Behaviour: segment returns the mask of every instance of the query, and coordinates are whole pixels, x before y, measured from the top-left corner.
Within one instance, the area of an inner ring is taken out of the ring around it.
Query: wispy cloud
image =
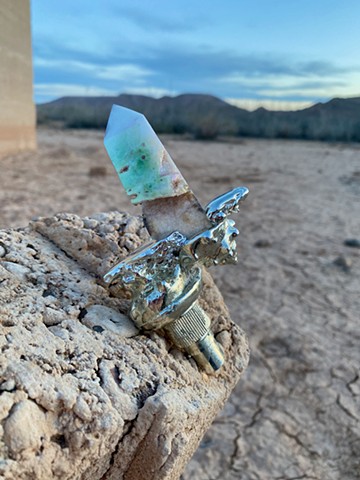
[[[192,78],[202,77],[217,78],[240,75],[250,79],[268,77],[279,77],[286,76],[302,78],[321,78],[325,75],[334,77],[345,74],[354,68],[344,68],[332,63],[320,61],[302,62],[292,60],[290,55],[268,55],[262,54],[246,55],[237,53],[230,50],[219,50],[194,48],[192,49],[173,46],[153,49],[149,56],[141,58],[140,63],[155,71],[160,70],[167,70],[182,76],[191,74]]]
[[[111,80],[123,81],[125,80],[129,82],[134,81],[138,82],[152,75],[154,73],[148,69],[135,64],[119,64],[117,65],[109,65],[97,70],[96,74],[97,78]]]
[[[153,73],[150,70],[135,64],[116,64],[103,66],[92,63],[76,60],[60,60],[36,58],[34,62],[35,67],[59,70],[66,70],[81,73],[85,73],[94,78],[115,80],[125,80],[130,81],[137,80],[144,77],[147,77]]]
[[[123,93],[148,96],[156,98],[160,98],[164,96],[173,96],[178,94],[180,92],[177,92],[173,90],[169,90],[164,88],[148,87],[129,87],[124,90]]]
[[[359,73],[359,69],[341,66],[327,61],[296,61],[286,55],[281,56],[259,54],[255,55],[240,54],[230,50],[217,50],[209,48],[190,47],[177,44],[144,48],[135,42],[130,49],[117,50],[114,46],[108,56],[95,52],[82,52],[77,49],[66,48],[62,55],[50,55],[48,51],[43,50],[35,56],[35,63],[36,82],[44,84],[59,84],[59,78],[62,84],[82,85],[88,89],[88,85],[96,85],[104,90],[122,92],[126,91],[151,92],[175,92],[203,92],[229,98],[280,98],[306,101],[326,99],[331,94],[342,96],[360,93],[354,82]],[[55,46],[59,51],[62,47]]]
[[[47,99],[49,97],[78,96],[114,96],[118,94],[117,92],[95,86],[84,86],[73,84],[50,83],[52,84],[35,84],[34,88],[35,90],[35,94],[41,98]]]
[[[224,99],[230,104],[250,111],[253,111],[261,107],[263,107],[269,110],[284,111],[291,111],[303,109],[311,106],[314,103],[310,101],[292,101],[279,99],[277,100],[271,99],[267,100],[265,99],[231,98]]]
[[[303,89],[325,87],[330,85],[335,86],[342,86],[346,84],[346,82],[335,78],[322,80],[304,80],[296,76],[292,76],[288,74],[278,75],[270,75],[259,77],[251,77],[244,74],[231,74],[231,75],[218,78],[217,81],[221,83],[226,83],[246,87],[252,86],[257,89],[266,88],[270,89],[275,88],[273,89],[281,88],[282,90],[291,89],[295,87]]]
[[[163,16],[155,11],[155,9],[151,11],[144,9],[136,8],[128,6],[120,6],[119,4],[118,8],[113,7],[119,16],[119,21],[124,18],[126,18],[142,29],[164,33],[175,33],[192,31],[200,24],[199,20],[189,16],[179,15],[177,11],[173,12],[176,14],[170,16],[170,15]]]

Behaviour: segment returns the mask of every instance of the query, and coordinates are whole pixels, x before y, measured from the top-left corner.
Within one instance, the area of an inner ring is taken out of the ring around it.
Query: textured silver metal
[[[224,355],[221,347],[215,339],[211,329],[211,323],[210,319],[206,313],[196,301],[190,309],[185,312],[181,317],[168,324],[166,328],[167,335],[178,348],[182,349],[191,355],[202,368],[208,373],[212,373],[220,368],[224,362]]]
[[[132,294],[132,302],[130,316],[138,327],[146,330],[163,328],[174,345],[190,354],[205,371],[211,373],[220,368],[224,361],[223,354],[211,331],[209,318],[197,302],[201,291],[202,279],[202,266],[236,263],[237,259],[235,239],[239,234],[234,221],[226,218],[229,214],[238,211],[240,202],[248,195],[248,188],[239,187],[210,202],[206,211],[213,227],[189,239],[177,231],[162,239],[140,248],[115,266],[103,278],[107,285],[119,283]]]
[[[205,336],[210,329],[211,323],[209,318],[196,301],[184,314],[170,323],[167,327],[167,332],[169,336],[174,342],[178,346],[185,349]]]
[[[207,205],[206,210],[206,214],[209,219],[212,223],[216,224],[220,222],[229,215],[234,212],[239,212],[240,202],[244,201],[248,195],[249,191],[247,187],[238,187],[214,199]]]

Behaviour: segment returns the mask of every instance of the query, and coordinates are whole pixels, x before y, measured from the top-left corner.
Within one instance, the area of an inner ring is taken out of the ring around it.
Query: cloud
[[[167,70],[182,76],[190,74],[192,78],[205,77],[220,78],[224,76],[233,76],[240,75],[249,79],[265,77],[278,77],[287,76],[301,78],[310,78],[328,76],[337,76],[350,71],[329,62],[316,61],[306,62],[297,62],[285,56],[240,54],[227,50],[184,49],[166,48],[152,49],[151,55],[140,59],[140,63],[153,70]]]
[[[175,33],[193,31],[199,23],[194,18],[184,17],[184,15],[173,15],[166,15],[166,18],[152,11],[131,7],[118,7],[115,14],[119,15],[119,19],[126,18],[142,29],[147,31],[166,32],[167,34],[171,33]]]
[[[123,49],[116,50],[116,46],[113,41],[111,47],[105,46],[99,42],[99,46],[95,49],[83,42],[76,44],[69,42],[68,43],[66,38],[59,41],[46,35],[42,35],[38,34],[34,39],[33,44],[33,54],[35,62],[40,60],[75,61],[90,63],[97,65],[106,65],[120,59],[119,58],[119,51],[123,52]],[[118,35],[117,40],[119,44],[122,40]],[[125,58],[125,56],[121,54],[121,59]]]
[[[335,78],[331,78],[323,80],[316,80],[308,79],[299,81],[298,77],[286,74],[284,75],[274,76],[270,75],[259,78],[253,78],[242,75],[232,75],[218,79],[219,84],[227,83],[231,85],[236,86],[240,89],[250,89],[257,92],[259,95],[268,97],[275,96],[288,96],[296,93],[297,97],[301,91],[302,96],[308,96],[306,95],[316,96],[315,92],[321,92],[321,97],[324,91],[347,87],[348,83],[343,80],[338,80]]]
[[[39,102],[44,102],[54,98],[57,98],[67,96],[118,96],[120,92],[110,89],[100,88],[96,86],[88,86],[73,84],[51,83],[47,83],[43,84],[34,84],[34,92]],[[149,96],[155,98],[160,98],[167,95],[171,96],[178,93],[164,89],[149,87],[130,87],[121,92],[122,93],[141,95]]]
[[[302,75],[309,76],[319,76],[336,75],[340,75],[348,72],[350,69],[342,67],[330,62],[326,61],[307,61],[309,62],[298,63],[298,70],[304,74]]]
[[[258,90],[258,94],[264,98],[301,99],[310,99],[315,100],[327,99],[335,97],[356,97],[360,95],[359,81],[354,84],[347,84],[340,88],[335,86],[329,85],[325,87],[305,90],[300,88],[295,88],[283,90],[281,88],[277,89],[274,88],[270,89],[262,89]]]
[[[153,74],[150,70],[134,64],[120,64],[116,65],[112,65],[106,66],[101,69],[97,68],[96,77],[102,79],[106,79],[115,80],[122,81],[120,80],[134,81],[134,80],[138,81],[149,76]]]
[[[350,92],[359,93],[354,80],[360,69],[340,66],[334,63],[320,60],[304,62],[285,55],[281,56],[259,54],[255,55],[237,53],[230,50],[218,50],[211,48],[189,47],[169,42],[165,45],[157,46],[145,46],[137,39],[119,49],[114,45],[109,54],[63,47],[56,44],[42,46],[35,56],[35,79],[38,84],[69,84],[83,85],[87,89],[89,85],[111,91],[122,92],[156,92],[157,97],[162,92],[177,92],[210,93],[221,97],[236,98],[282,98],[288,100],[315,101],[324,100],[334,95],[341,96],[349,96]]]
[[[52,83],[47,84],[34,84],[34,92],[37,98],[38,102],[47,101],[51,99],[57,98],[65,96],[116,96],[118,93],[112,90],[96,87],[98,86],[87,86],[72,84]]]
[[[72,83],[86,82],[86,84],[92,81],[100,87],[101,83],[114,81],[118,83],[124,82],[133,85],[143,85],[148,77],[152,75],[151,71],[135,64],[117,64],[102,66],[87,62],[76,60],[60,60],[36,58],[34,61],[35,71],[37,74],[35,79],[38,83],[39,73],[42,73],[41,77],[49,81],[53,81],[54,73],[57,78],[65,79],[70,77],[78,81]]]
[[[237,53],[231,50],[218,50],[203,46],[195,46],[191,47],[176,43],[169,42],[165,45],[156,46],[143,44],[138,38],[129,40],[119,46],[114,44],[110,51],[106,53],[77,48],[54,42],[35,41],[35,58],[42,59],[53,59],[91,63],[102,68],[116,64],[134,64],[143,69],[163,75],[169,74],[183,78],[212,78],[217,79],[225,77],[232,78],[239,76],[250,78],[273,77],[288,76],[302,78],[314,78],[328,76],[332,77],[346,74],[355,67],[345,68],[327,61],[294,61],[290,55],[248,54]]]
[[[123,93],[139,95],[149,96],[155,98],[160,98],[164,96],[173,96],[178,94],[178,92],[172,90],[168,90],[164,88],[148,87],[130,87],[125,90],[124,91]]]
[[[254,99],[250,99],[246,98],[245,99],[233,98],[225,98],[225,101],[230,104],[250,111],[254,111],[260,107],[263,107],[269,110],[282,111],[291,111],[298,110],[310,107],[314,103],[310,101],[292,101],[279,99],[279,100]]]

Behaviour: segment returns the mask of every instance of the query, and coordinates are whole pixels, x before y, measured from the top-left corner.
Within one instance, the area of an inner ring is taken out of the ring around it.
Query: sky
[[[94,0],[31,0],[34,83],[35,102],[42,103],[63,96],[76,95],[117,95],[121,93],[135,93],[158,97],[186,93],[202,93],[214,95],[240,106],[251,109],[261,106],[276,109],[296,109],[337,97],[360,96],[360,0]]]

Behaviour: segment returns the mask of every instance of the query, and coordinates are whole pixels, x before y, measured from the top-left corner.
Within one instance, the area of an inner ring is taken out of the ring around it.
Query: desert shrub
[[[216,138],[219,134],[219,128],[217,120],[213,117],[206,117],[193,129],[194,138],[201,140],[212,140]]]
[[[173,99],[167,97],[157,100],[144,97],[122,95],[118,97],[67,97],[45,104],[37,106],[37,121],[39,125],[64,126],[68,128],[85,128],[102,129],[106,126],[112,103],[117,103],[144,113],[157,133],[189,133],[197,139],[212,140],[221,135],[237,135],[244,137],[280,138],[334,141],[360,141],[360,99],[337,99],[296,112],[274,112],[261,108],[253,112],[238,109],[206,95],[182,95]]]
[[[189,132],[189,127],[183,123],[179,122],[175,122],[172,126],[172,133],[177,134],[184,134]]]

